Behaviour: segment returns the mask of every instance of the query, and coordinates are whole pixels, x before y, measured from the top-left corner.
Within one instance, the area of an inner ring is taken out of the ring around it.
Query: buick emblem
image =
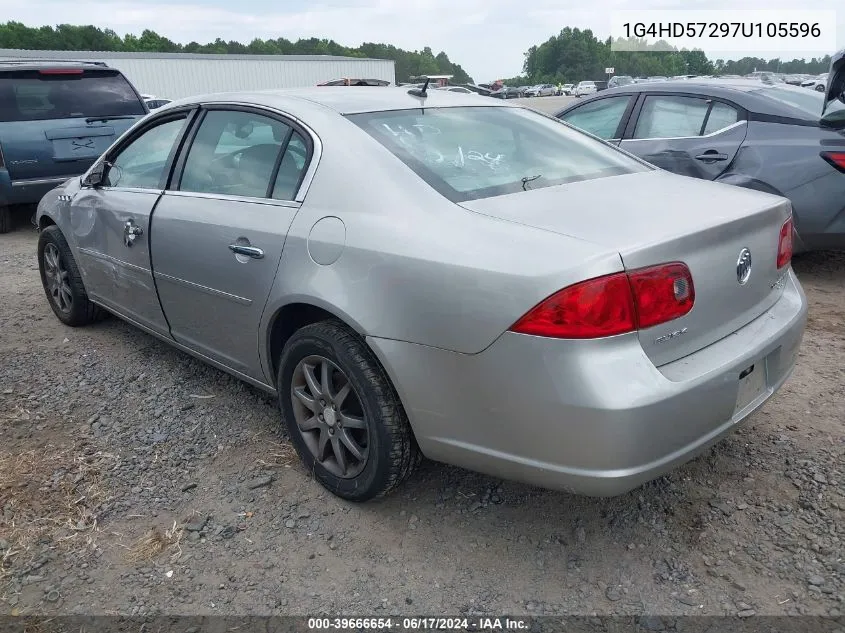
[[[750,250],[747,248],[743,248],[739,254],[736,266],[736,270],[737,280],[740,285],[746,284],[750,277],[752,268],[752,259]]]

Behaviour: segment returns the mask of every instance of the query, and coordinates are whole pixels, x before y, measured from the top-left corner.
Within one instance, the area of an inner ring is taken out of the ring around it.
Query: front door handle
[[[246,246],[238,244],[230,244],[229,248],[233,253],[246,256],[255,259],[260,259],[264,257],[264,251],[258,247]]]
[[[698,160],[705,161],[724,161],[728,159],[728,154],[719,153],[714,150],[710,150],[694,157]]]
[[[132,220],[127,220],[124,225],[124,242],[125,246],[130,247],[134,244],[136,238],[143,234],[143,228],[136,226]]]

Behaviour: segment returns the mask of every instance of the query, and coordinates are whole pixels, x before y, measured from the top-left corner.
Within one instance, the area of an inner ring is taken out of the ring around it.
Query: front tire
[[[49,305],[59,320],[71,327],[85,326],[98,320],[103,316],[103,311],[89,300],[78,268],[66,239],[57,226],[53,225],[44,229],[39,236],[37,252],[41,279]]]
[[[389,379],[373,353],[359,337],[339,321],[331,320],[309,325],[298,330],[287,342],[280,358],[277,384],[283,420],[292,443],[306,467],[323,486],[338,497],[353,501],[363,501],[386,495],[407,479],[420,460],[420,454],[403,407]]]

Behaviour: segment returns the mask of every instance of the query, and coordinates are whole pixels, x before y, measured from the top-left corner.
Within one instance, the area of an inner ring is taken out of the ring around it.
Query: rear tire
[[[66,239],[57,226],[51,225],[43,230],[39,237],[37,252],[41,279],[49,305],[59,320],[66,325],[76,327],[87,325],[101,319],[104,314],[103,310],[89,300],[78,268]]]
[[[353,501],[365,501],[388,494],[407,479],[422,458],[403,407],[389,379],[373,353],[356,334],[339,321],[329,320],[305,326],[293,334],[281,353],[277,383],[282,417],[291,441],[305,466],[326,489],[339,497]]]
[[[7,206],[0,206],[0,234],[6,233],[12,230],[12,218],[11,209]]]

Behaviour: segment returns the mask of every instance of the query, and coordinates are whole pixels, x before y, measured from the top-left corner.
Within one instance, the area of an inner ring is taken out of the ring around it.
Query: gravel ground
[[[0,236],[0,444],[0,597],[6,612],[25,614],[441,614],[731,614],[840,614],[845,608],[845,565],[843,561],[844,457],[845,255],[813,254],[795,263],[811,302],[809,327],[797,370],[782,391],[733,436],[681,470],[617,499],[585,499],[498,480],[428,462],[398,494],[378,503],[354,506],[328,494],[304,472],[278,428],[274,399],[157,341],[115,318],[81,330],[64,327],[51,314],[38,279],[35,232],[23,223],[16,232]]]

